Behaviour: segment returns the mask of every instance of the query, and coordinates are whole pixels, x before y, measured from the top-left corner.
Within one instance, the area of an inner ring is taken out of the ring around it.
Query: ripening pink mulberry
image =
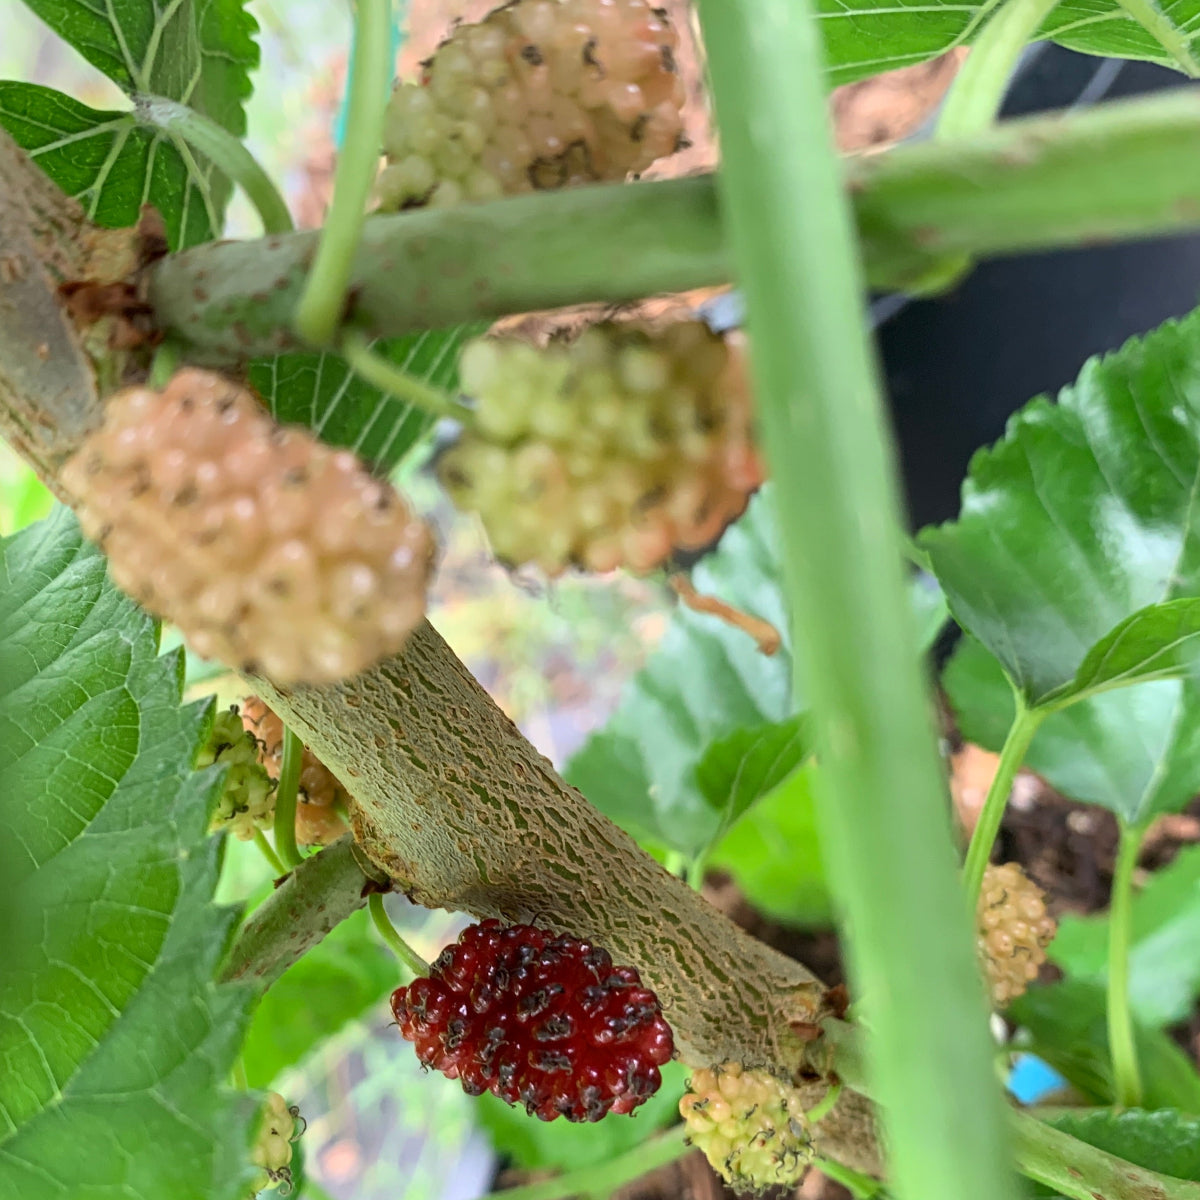
[[[249,390],[214,373],[190,368],[178,371],[164,390],[130,387],[110,398],[103,422],[65,466],[61,481],[73,497],[84,532],[107,552],[112,579],[151,612],[177,624],[195,653],[280,683],[325,683],[351,676],[398,649],[422,617],[434,546],[429,531],[388,484],[373,477],[353,453],[324,445],[303,428],[278,426]]]

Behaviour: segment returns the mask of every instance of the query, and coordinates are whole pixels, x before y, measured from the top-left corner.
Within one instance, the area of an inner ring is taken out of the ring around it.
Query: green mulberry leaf
[[[1192,314],[1085,365],[1076,383],[1061,392],[1057,403],[1037,398],[1012,418],[1004,438],[972,461],[958,520],[921,535],[956,620],[992,652],[1030,705],[1055,707],[1126,684],[1194,673],[1200,660],[1200,350],[1200,314]]]
[[[0,1200],[99,1200],[115,1196],[241,1200],[254,1104],[222,1087],[241,1043],[249,1000],[246,989],[214,984],[237,914],[213,905],[221,843],[207,835],[208,814],[221,773],[191,769],[212,719],[205,706],[181,706],[182,660],[178,653],[159,658],[155,624],[107,582],[103,557],[83,541],[70,511],[59,508],[50,518],[0,543],[0,835],[8,846],[4,892],[18,897],[23,936],[0,978]]]

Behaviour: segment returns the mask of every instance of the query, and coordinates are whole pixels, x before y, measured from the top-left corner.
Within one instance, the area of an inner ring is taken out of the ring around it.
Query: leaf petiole
[[[296,841],[295,828],[297,797],[304,747],[300,739],[292,730],[285,728],[282,760],[275,801],[274,835],[277,852],[287,870],[295,868],[302,861]]]
[[[227,177],[240,187],[257,212],[267,235],[289,232],[293,229],[293,223],[285,201],[261,165],[241,140],[213,120],[174,100],[154,95],[134,96],[134,114],[140,124],[174,134],[207,158]]]
[[[371,341],[361,330],[348,329],[341,335],[339,351],[359,377],[388,394],[417,407],[434,417],[448,417],[469,425],[473,420],[472,410],[443,390],[422,381],[373,351]]]
[[[1130,826],[1122,823],[1112,883],[1110,908],[1107,983],[1107,1025],[1113,1076],[1114,1101],[1121,1107],[1138,1107],[1142,1101],[1142,1086],[1129,992],[1129,962],[1132,925],[1133,876],[1145,831],[1145,825]]]
[[[982,28],[949,91],[938,121],[936,135],[941,140],[971,136],[984,130],[996,120],[1011,81],[1015,67],[1028,42],[1033,39],[1059,0],[1005,0]]]
[[[813,1166],[828,1178],[846,1189],[857,1200],[873,1200],[884,1193],[885,1187],[880,1181],[837,1162],[818,1156],[813,1159]]]
[[[254,842],[257,847],[272,869],[277,877],[286,875],[288,871],[261,829],[256,829],[254,835]]]
[[[337,159],[332,200],[312,264],[292,321],[299,336],[316,347],[331,344],[341,323],[352,270],[381,153],[384,120],[393,69],[391,46],[391,0],[357,0],[355,11],[354,50],[346,104],[346,136]]]
[[[553,1179],[492,1193],[483,1200],[565,1200],[570,1197],[588,1197],[592,1200],[605,1200],[620,1188],[650,1171],[674,1161],[688,1152],[691,1146],[683,1138],[683,1126],[679,1125],[642,1143],[605,1164],[588,1166],[569,1171]]]
[[[1166,49],[1181,70],[1191,78],[1200,77],[1200,65],[1192,52],[1187,34],[1178,28],[1155,0],[1117,0],[1125,13],[1139,24]]]
[[[1041,708],[1030,708],[1015,688],[1016,715],[1007,735],[996,770],[970,841],[962,872],[963,887],[972,915],[978,901],[983,879],[1014,781],[1032,740],[1046,713]]]

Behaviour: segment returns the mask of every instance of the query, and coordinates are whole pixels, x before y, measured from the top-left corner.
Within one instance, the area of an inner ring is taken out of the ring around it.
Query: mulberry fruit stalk
[[[438,461],[438,475],[457,507],[479,512],[497,557],[511,564],[536,563],[551,577],[571,566],[602,572],[621,566],[644,572],[664,563],[674,548],[697,549],[709,544],[742,511],[763,473],[751,438],[749,397],[741,348],[711,332],[703,322],[686,319],[657,328],[633,323],[594,325],[569,344],[553,342],[544,350],[514,339],[478,339],[465,347],[460,366],[461,386],[476,404],[474,425]]]
[[[326,845],[342,836],[348,829],[341,815],[349,798],[348,794],[332,773],[306,746],[303,752],[298,788],[298,803],[296,813],[296,838],[300,845]],[[270,778],[277,782],[282,768],[284,729],[283,721],[260,699],[252,696],[241,702],[240,719],[248,736],[254,739],[260,762]]]
[[[380,207],[386,211],[426,204],[440,206],[604,180],[619,181],[684,145],[681,109],[686,93],[675,64],[677,37],[664,12],[643,0],[517,0],[496,10],[481,23],[459,25],[424,66],[421,82],[398,85],[388,106],[384,147],[389,163],[379,180]]]
[[[403,1037],[414,1043],[420,1062],[458,1080],[469,1095],[490,1091],[510,1104],[520,1103],[542,1120],[597,1121],[610,1112],[627,1115],[654,1093],[662,1083],[659,1068],[673,1056],[673,1036],[654,993],[642,985],[636,969],[614,965],[608,952],[586,941],[527,925],[503,926],[498,920],[487,920],[468,928],[433,964],[430,974],[393,993],[391,1006]]]
[[[740,1063],[729,1062],[695,1072],[679,1105],[688,1140],[703,1152],[713,1168],[736,1192],[758,1192],[774,1186],[794,1186],[800,1180],[813,1157],[800,1093],[787,1083],[762,1070],[745,1070]]]
[[[1056,931],[1056,923],[1046,910],[1044,893],[1016,863],[987,866],[982,884],[977,912],[977,949],[994,1005],[1001,1009],[1024,993],[1046,958],[1046,950]]]
[[[209,826],[212,831],[228,829],[241,840],[250,840],[257,829],[269,828],[274,815],[273,781],[259,759],[259,746],[254,736],[245,730],[237,708],[222,710],[216,714],[212,731],[197,760],[197,769],[217,764],[227,767],[225,781]]]
[[[118,392],[107,404],[103,422],[66,465],[61,478],[76,507],[84,533],[106,551],[113,580],[151,612],[176,624],[195,653],[283,684],[332,682],[350,676],[399,649],[422,616],[433,547],[430,532],[389,485],[374,478],[353,454],[324,445],[302,428],[278,426],[250,391],[206,370],[179,370],[162,392],[138,386]]]

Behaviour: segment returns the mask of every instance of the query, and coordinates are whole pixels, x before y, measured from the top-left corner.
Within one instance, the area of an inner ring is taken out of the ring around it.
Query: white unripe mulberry
[[[389,162],[378,183],[380,206],[385,211],[423,205],[442,206],[543,189],[625,179],[683,145],[682,106],[686,91],[674,65],[677,37],[664,12],[643,0],[514,0],[475,25],[459,25],[425,65],[420,83],[399,84],[389,105],[383,146]]]
[[[299,1135],[295,1129],[299,1120],[303,1132],[303,1121],[297,1108],[289,1107],[284,1097],[277,1092],[268,1092],[266,1102],[262,1111],[258,1133],[251,1150],[251,1162],[260,1170],[255,1185],[255,1194],[278,1189],[283,1195],[290,1193],[293,1180],[290,1166],[293,1156],[293,1143]]]
[[[977,946],[994,1005],[1002,1009],[1027,990],[1046,958],[1046,950],[1056,931],[1056,923],[1046,910],[1044,893],[1016,863],[987,866],[981,889],[977,913]]]
[[[352,453],[324,445],[303,428],[279,426],[248,390],[206,370],[178,371],[163,392],[134,386],[109,400],[103,422],[62,470],[62,482],[73,498],[84,532],[107,552],[112,579],[151,612],[176,623],[197,655],[222,661],[245,673],[261,673],[280,683],[325,683],[351,676],[398,649],[421,618],[434,547],[428,530],[387,483],[377,480]]]
[[[475,400],[474,425],[438,462],[439,477],[457,506],[480,514],[497,557],[511,564],[536,563],[551,577],[572,566],[603,572],[621,566],[647,572],[665,561],[674,549],[700,549],[744,510],[750,492],[761,480],[761,468],[751,440],[749,400],[740,348],[710,331],[701,321],[682,321],[658,329],[632,324],[594,325],[572,343],[552,342],[544,351],[517,340],[481,339],[465,347],[460,366],[461,387]]]
[[[734,1061],[695,1072],[679,1107],[688,1140],[703,1152],[714,1170],[737,1192],[759,1192],[775,1186],[792,1187],[800,1181],[813,1157],[801,1094],[789,1084],[762,1070],[747,1070]]]
[[[228,830],[243,841],[250,840],[258,829],[266,829],[271,825],[274,814],[273,781],[259,759],[259,748],[255,737],[247,732],[236,708],[218,712],[207,743],[201,750],[196,766],[200,769],[217,763],[227,768],[225,779],[210,825],[211,831]]]
[[[296,817],[296,839],[300,845],[327,845],[347,833],[347,826],[341,815],[349,796],[337,779],[312,751],[304,747],[298,786]],[[273,782],[278,780],[282,767],[284,732],[283,722],[260,698],[251,696],[242,702],[239,716],[246,734],[255,743],[259,763]]]

